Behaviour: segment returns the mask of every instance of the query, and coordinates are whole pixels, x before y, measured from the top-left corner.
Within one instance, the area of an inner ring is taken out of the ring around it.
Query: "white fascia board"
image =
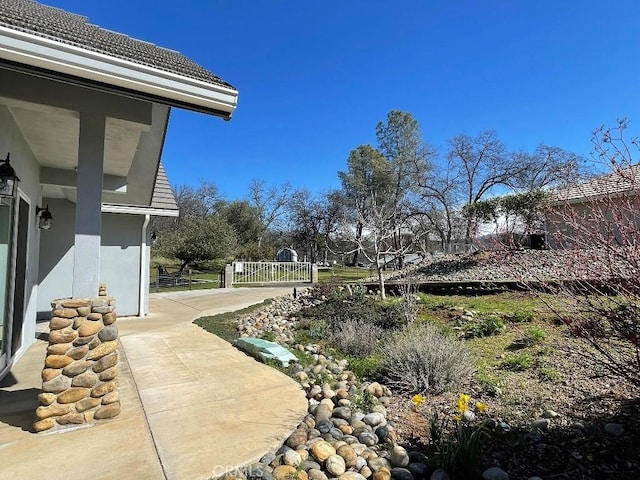
[[[145,215],[169,217],[175,217],[179,216],[179,210],[160,209],[149,207],[129,205],[103,204],[101,208],[102,213],[128,214],[139,215]]]
[[[166,99],[170,104],[172,99],[178,103],[189,104],[211,110],[226,112],[230,118],[237,105],[238,91],[232,88],[216,85],[96,52],[35,35],[0,26],[0,58],[50,71],[82,78]]]

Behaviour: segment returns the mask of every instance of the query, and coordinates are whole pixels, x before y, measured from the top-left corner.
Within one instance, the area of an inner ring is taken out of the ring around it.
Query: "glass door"
[[[9,307],[9,302],[12,297],[9,290],[11,270],[11,240],[13,236],[13,207],[14,203],[12,199],[0,198],[0,371],[6,366],[9,360],[9,346],[10,322],[8,321]]]

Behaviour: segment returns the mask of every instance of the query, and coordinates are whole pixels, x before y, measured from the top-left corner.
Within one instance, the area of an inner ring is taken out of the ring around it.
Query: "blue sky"
[[[349,152],[360,144],[375,143],[375,126],[392,109],[410,111],[421,124],[425,140],[445,151],[447,140],[460,133],[472,135],[493,128],[510,148],[532,150],[541,142],[589,156],[591,132],[602,124],[614,125],[617,118],[628,117],[632,134],[640,135],[640,4],[635,0],[580,0],[427,0],[367,1],[201,0],[194,2],[134,0],[122,1],[40,0],[47,4],[87,16],[93,24],[179,51],[239,88],[239,106],[231,122],[174,108],[162,156],[172,184],[198,185],[203,179],[216,184],[228,200],[243,197],[252,178],[321,192],[340,187],[337,172],[345,169]]]

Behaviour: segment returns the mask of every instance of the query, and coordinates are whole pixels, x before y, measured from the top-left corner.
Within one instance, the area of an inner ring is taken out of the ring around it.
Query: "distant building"
[[[289,248],[283,248],[278,251],[276,255],[276,261],[281,262],[298,262],[298,256],[297,252],[293,249]]]

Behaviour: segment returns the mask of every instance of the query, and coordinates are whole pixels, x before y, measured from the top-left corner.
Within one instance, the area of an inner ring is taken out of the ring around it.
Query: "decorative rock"
[[[87,320],[94,321],[103,320],[104,322],[104,317],[102,314],[98,313],[91,313],[86,316]],[[113,314],[114,316],[116,315],[114,314]]]
[[[321,470],[321,468],[322,468],[320,464],[314,461],[310,460],[302,460],[304,461],[300,464],[300,468],[308,472],[313,469]]]
[[[296,477],[297,471],[295,467],[288,465],[278,465],[273,471],[273,476],[275,480],[290,480]]]
[[[314,413],[315,419],[316,419],[316,423],[322,420],[329,420],[332,415],[333,407],[326,403],[321,402],[317,407]]]
[[[56,422],[51,418],[47,418],[42,420],[34,422],[33,427],[35,432],[40,432],[53,428],[56,424]]]
[[[117,377],[118,375],[118,367],[114,366],[100,373],[98,377],[100,381],[109,381]]]
[[[71,378],[67,377],[63,375],[60,375],[51,380],[43,382],[42,387],[42,392],[58,393],[63,391],[71,387]]]
[[[76,346],[84,345],[88,345],[97,337],[93,336],[88,336],[90,337],[79,337],[74,340],[73,344]],[[91,349],[91,346],[88,347]]]
[[[283,459],[284,464],[290,466],[297,467],[302,463],[302,459],[299,453],[295,450],[290,449],[284,452]]]
[[[364,431],[358,437],[359,442],[367,446],[372,446],[376,444],[377,444],[379,439],[377,437],[374,433]]]
[[[62,309],[57,309],[53,310],[53,317],[71,318],[71,319],[78,316],[78,311],[74,308],[60,308]]]
[[[99,398],[93,398],[89,397],[81,400],[76,403],[75,407],[77,412],[83,412],[90,409],[100,405],[101,401]]]
[[[624,425],[616,423],[606,423],[604,426],[604,431],[608,434],[614,436],[619,436],[623,434],[624,432]]]
[[[377,398],[382,397],[384,394],[384,390],[382,386],[377,382],[374,382],[367,386],[367,392],[371,394]]]
[[[321,420],[316,423],[316,429],[322,433],[322,434],[329,433],[329,432],[333,427],[333,423],[328,420]]]
[[[93,362],[79,360],[72,363],[63,369],[63,373],[67,376],[72,377],[83,373],[93,366]]]
[[[117,381],[112,381],[107,383],[104,383],[94,388],[91,392],[91,396],[95,398],[100,397],[114,391],[119,387]]]
[[[427,456],[421,452],[415,451],[411,451],[413,452],[409,452],[409,455],[410,463],[422,463],[427,464],[428,460]]]
[[[368,460],[368,465],[374,472],[374,480],[389,480],[384,478],[380,479],[375,479],[375,474],[384,469],[388,474],[390,479],[390,471],[391,465],[389,461],[385,458],[379,457],[375,457]]]
[[[80,326],[77,331],[80,337],[87,337],[95,334],[101,331],[104,327],[101,321],[87,321]]]
[[[320,441],[313,444],[311,448],[311,453],[315,459],[322,463],[326,460],[332,455],[336,454],[334,447],[326,441]]]
[[[77,308],[78,314],[81,317],[86,317],[91,313],[91,309],[90,306],[83,306]]]
[[[52,343],[54,344],[50,344],[47,348],[47,354],[64,355],[71,347],[72,349],[73,344],[71,343]]]
[[[74,359],[75,360],[79,360],[83,358],[88,352],[90,348],[86,345],[82,345],[84,346],[80,346],[72,348],[67,352],[66,351],[66,355]]]
[[[539,420],[535,420],[532,424],[532,427],[539,430],[543,432],[547,432],[549,430],[550,424],[551,423],[549,419],[537,419]]]
[[[73,324],[73,320],[69,318],[58,317],[54,317],[50,320],[49,324],[49,328],[51,331],[56,330],[60,330]]]
[[[426,464],[422,463],[408,463],[407,468],[411,473],[414,479],[419,480],[425,479],[427,475],[429,468]]]
[[[467,410],[463,413],[462,417],[462,421],[465,423],[470,423],[474,421],[476,417],[475,413],[468,410]]]
[[[115,402],[101,407],[96,410],[94,416],[95,419],[103,419],[112,418],[118,415],[121,411],[121,407],[119,402]]]
[[[431,474],[430,479],[431,480],[449,480],[450,478],[448,474],[444,469],[438,468]]]
[[[98,380],[97,376],[94,372],[90,371],[85,372],[72,378],[72,387],[80,387],[91,388],[95,386]]]
[[[329,474],[334,475],[332,476],[338,477],[346,472],[346,468],[345,461],[340,455],[334,454],[328,457],[325,463],[325,468]]]
[[[365,465],[359,469],[359,473],[366,479],[371,478],[373,474],[372,470],[367,466]]]
[[[72,387],[67,390],[63,392],[58,395],[57,401],[62,404],[67,404],[74,403],[88,396],[90,392],[89,388],[79,387]]]
[[[309,480],[328,480],[328,478],[324,472],[319,469],[314,468],[307,471]]]
[[[355,472],[347,471],[338,477],[338,480],[366,480],[365,476],[359,473]]]
[[[378,437],[379,441],[383,443],[386,442],[389,436],[389,430],[387,426],[379,426],[375,431],[376,436]]]
[[[336,453],[344,459],[346,468],[351,468],[355,467],[358,457],[354,450],[351,446],[347,445],[343,445],[337,449]]]
[[[298,429],[291,434],[287,440],[286,443],[288,446],[294,449],[300,445],[304,445],[308,439],[308,434],[307,430],[302,429]]]
[[[348,407],[338,407],[333,409],[332,414],[333,417],[336,418],[347,420],[347,421],[351,419],[352,413],[351,409]]]
[[[363,417],[362,421],[366,424],[373,427],[377,426],[385,422],[385,418],[384,415],[378,412],[373,412],[368,414]]]
[[[40,404],[46,406],[50,405],[54,402],[57,397],[54,393],[39,393],[38,397]]]
[[[100,373],[107,369],[112,367],[116,365],[118,361],[118,353],[117,351],[105,356],[95,363],[93,367],[93,372]]]
[[[270,470],[264,465],[260,463],[254,463],[246,467],[246,476],[254,480],[273,480],[273,476]]]
[[[395,446],[391,451],[390,456],[390,460],[391,464],[395,467],[405,467],[409,465],[409,457],[407,452],[405,448],[401,446]]]
[[[395,467],[391,469],[391,477],[396,480],[414,480],[412,475],[410,471],[405,468]]]
[[[118,329],[116,325],[112,325],[105,327],[99,332],[98,337],[102,342],[106,342],[116,340],[118,337]]]
[[[51,368],[62,368],[68,365],[73,362],[73,359],[65,355],[48,355],[45,360],[45,366]]]
[[[107,394],[102,397],[102,403],[103,405],[107,405],[119,401],[119,393],[118,391],[114,391]]]
[[[104,325],[110,325],[116,322],[117,317],[115,313],[116,312],[110,312],[103,315],[102,314],[102,318]]]
[[[115,341],[106,342],[99,345],[91,351],[89,353],[87,356],[87,360],[97,360],[115,351],[117,347],[117,340],[113,340]]]
[[[483,472],[482,477],[485,480],[509,480],[510,478],[508,474],[500,468],[496,467],[491,467]]]
[[[76,309],[80,307],[86,307],[90,306],[90,300],[78,299],[66,299],[61,301],[61,305],[63,308]]]
[[[552,410],[547,410],[543,412],[542,417],[543,418],[554,418],[558,417],[558,413]]]
[[[75,318],[73,324],[73,328],[77,331],[86,321],[87,323],[87,318],[80,316]]]
[[[41,377],[43,381],[47,382],[58,376],[62,373],[62,369],[57,369],[45,368],[41,373]]]
[[[81,413],[74,413],[72,412],[57,418],[57,423],[61,425],[78,424],[85,423],[85,416]]]
[[[40,420],[52,417],[61,416],[66,414],[70,412],[73,406],[69,405],[54,404],[50,406],[41,406],[36,409],[36,417]]]

